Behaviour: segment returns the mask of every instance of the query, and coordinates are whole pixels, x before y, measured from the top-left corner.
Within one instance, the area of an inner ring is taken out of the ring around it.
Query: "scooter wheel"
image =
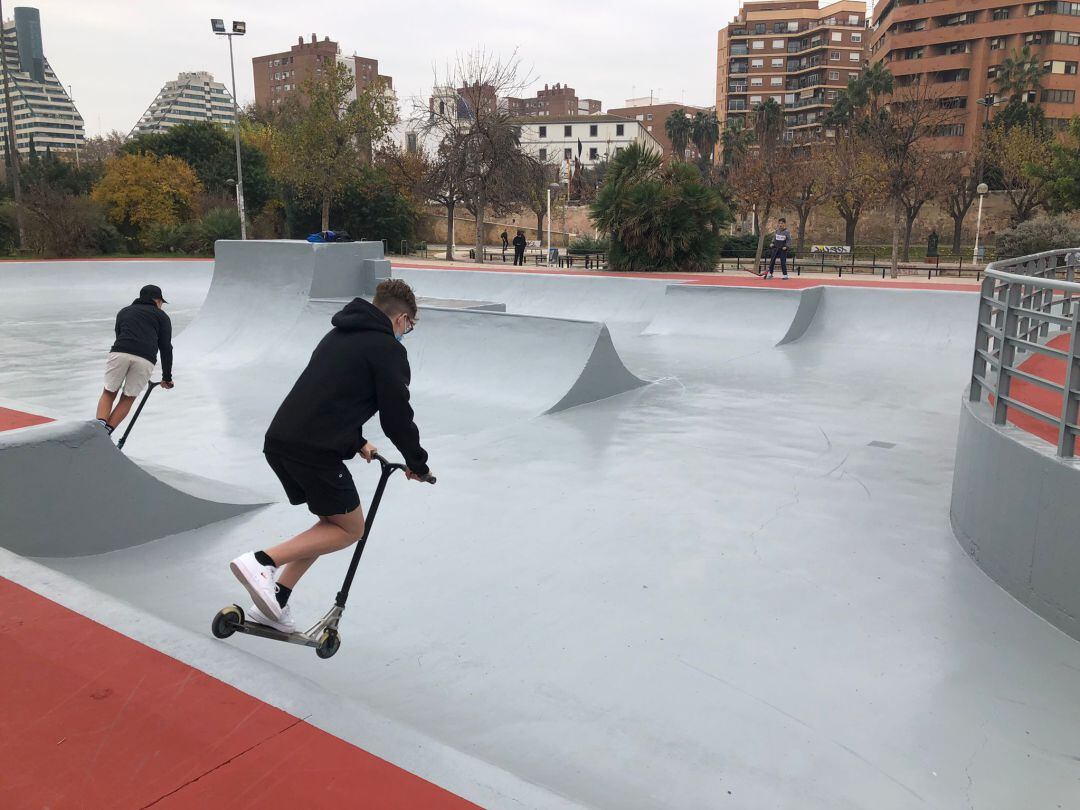
[[[223,639],[227,638],[234,634],[239,626],[244,620],[244,615],[242,610],[236,605],[231,605],[218,612],[213,619],[211,629],[213,634],[216,638]]]
[[[322,659],[327,659],[335,655],[340,647],[341,641],[337,631],[332,629],[328,629],[321,635],[316,651],[317,656]]]

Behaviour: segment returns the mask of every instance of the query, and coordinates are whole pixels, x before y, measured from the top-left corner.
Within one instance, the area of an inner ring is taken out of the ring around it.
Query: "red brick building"
[[[341,56],[339,44],[326,37],[319,41],[313,33],[309,42],[305,42],[302,36],[288,51],[252,58],[256,105],[273,109],[287,98],[302,95],[305,81],[320,74],[325,63],[337,61],[347,65],[355,75],[357,92],[362,92],[376,82],[381,82],[388,90],[392,90],[392,77],[379,74],[378,60],[355,56]]]

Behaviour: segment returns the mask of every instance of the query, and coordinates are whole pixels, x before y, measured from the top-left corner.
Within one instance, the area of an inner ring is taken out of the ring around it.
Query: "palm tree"
[[[753,139],[753,132],[746,128],[741,118],[735,118],[728,123],[721,135],[721,160],[723,166],[730,167],[739,161],[746,153]]]
[[[994,81],[1001,93],[1008,96],[1012,100],[1019,99],[1030,91],[1037,91],[1041,85],[1043,70],[1038,57],[1032,53],[1030,45],[1025,44],[1022,50],[1013,52],[1005,58],[1000,66]]]
[[[783,110],[777,102],[770,97],[763,102],[755,106],[752,112],[752,121],[755,140],[758,146],[775,145],[782,137],[784,126],[784,119]]]
[[[670,113],[665,122],[665,131],[672,144],[672,153],[679,161],[684,159],[687,145],[691,134],[691,123],[684,108],[677,108]]]
[[[718,120],[714,111],[703,112],[698,110],[691,121],[691,138],[701,158],[711,164],[715,149],[720,137]]]

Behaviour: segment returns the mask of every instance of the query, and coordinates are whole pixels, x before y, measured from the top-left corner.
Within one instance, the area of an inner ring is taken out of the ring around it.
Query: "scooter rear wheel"
[[[332,629],[327,629],[320,638],[316,651],[317,656],[322,659],[327,659],[335,655],[340,647],[341,642],[340,637],[336,630]]]
[[[217,613],[213,619],[211,629],[213,634],[216,638],[223,639],[227,638],[234,634],[239,626],[244,622],[244,616],[243,612],[237,605],[230,605]]]

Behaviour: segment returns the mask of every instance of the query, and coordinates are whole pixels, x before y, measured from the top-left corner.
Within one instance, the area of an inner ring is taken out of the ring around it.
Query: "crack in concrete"
[[[284,728],[268,736],[220,763],[190,779],[172,790],[149,803],[139,808],[139,810],[145,810],[174,795],[208,775],[224,767],[272,739],[289,731],[301,723],[305,722],[311,715],[297,719]]]

